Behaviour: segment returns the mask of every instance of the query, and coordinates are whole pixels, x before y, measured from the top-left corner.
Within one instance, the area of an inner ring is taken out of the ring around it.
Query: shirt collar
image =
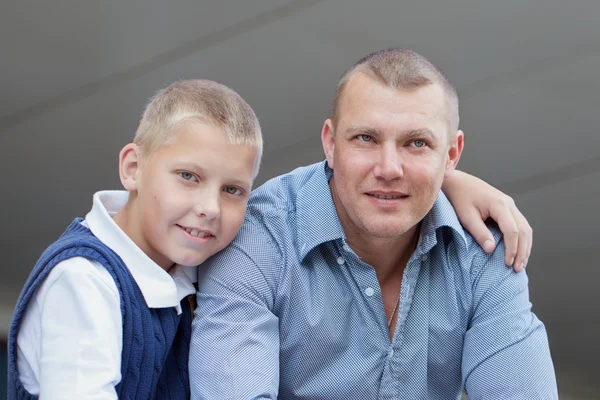
[[[338,217],[329,186],[329,180],[332,175],[332,171],[327,165],[326,160],[316,165],[316,170],[298,192],[296,200],[297,220],[297,229],[301,243],[300,252],[300,258],[304,259],[309,252],[317,246],[326,242],[332,241],[345,238],[344,232]]]
[[[168,273],[153,261],[134,243],[116,223],[112,217],[124,207],[130,194],[126,191],[101,191],[93,195],[93,206],[90,212],[86,215],[85,222],[94,235],[119,255],[129,270],[140,290],[149,308],[161,308],[176,307],[178,312],[181,313],[180,301],[188,295],[195,293],[194,283],[197,278],[196,267],[184,267],[176,264]]]
[[[426,215],[422,221],[421,228],[420,249],[421,253],[427,253],[437,242],[437,238],[436,234],[437,230],[444,227],[449,228],[455,232],[461,240],[460,242],[467,248],[468,244],[467,238],[465,232],[460,223],[454,209],[444,193],[440,191],[432,208]]]
[[[304,259],[311,250],[324,243],[340,239],[345,240],[344,232],[338,217],[329,186],[329,181],[333,174],[333,170],[328,167],[327,162],[323,162],[317,164],[316,172],[312,175],[298,192],[296,206],[298,218],[297,227],[301,243],[300,254],[300,260]],[[468,243],[464,230],[460,224],[452,206],[441,190],[432,208],[422,221],[420,238],[418,247],[421,254],[427,253],[437,243],[436,232],[439,228],[446,227],[450,228],[457,233],[466,247]]]

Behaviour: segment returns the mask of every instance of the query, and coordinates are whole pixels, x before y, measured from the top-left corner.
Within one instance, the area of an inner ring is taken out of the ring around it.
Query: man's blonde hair
[[[458,128],[459,122],[458,97],[455,89],[441,71],[424,57],[411,50],[398,48],[392,48],[375,52],[368,55],[360,60],[346,72],[338,84],[331,114],[331,118],[335,125],[339,116],[339,106],[345,87],[352,76],[359,72],[367,74],[387,86],[397,89],[409,89],[418,88],[432,84],[439,84],[446,95],[449,125],[455,132]]]
[[[253,110],[241,96],[231,89],[219,83],[207,80],[182,80],[174,83],[156,93],[149,103],[144,111],[134,138],[134,143],[140,147],[146,155],[150,155],[161,146],[167,144],[174,138],[177,127],[186,122],[200,122],[213,125],[223,130],[232,144],[244,144],[256,147],[257,155],[255,162],[253,175],[254,179],[258,173],[262,155],[263,143],[261,130],[259,122]]]

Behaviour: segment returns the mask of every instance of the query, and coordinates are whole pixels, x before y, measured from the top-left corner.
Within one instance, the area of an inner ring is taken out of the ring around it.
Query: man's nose
[[[390,144],[381,148],[378,161],[374,169],[375,178],[386,180],[392,180],[402,178],[403,172],[402,160],[396,147]]]

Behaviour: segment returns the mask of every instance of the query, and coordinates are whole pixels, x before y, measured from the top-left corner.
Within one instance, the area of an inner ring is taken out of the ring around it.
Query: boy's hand
[[[443,185],[443,190],[453,206],[461,223],[471,234],[485,251],[489,253],[494,249],[496,244],[491,233],[483,221],[489,218],[495,220],[503,234],[506,247],[505,256],[505,263],[513,267],[516,272],[522,271],[526,266],[530,255],[532,244],[532,229],[523,215],[517,208],[512,198],[480,179],[466,173],[456,170],[448,174]]]

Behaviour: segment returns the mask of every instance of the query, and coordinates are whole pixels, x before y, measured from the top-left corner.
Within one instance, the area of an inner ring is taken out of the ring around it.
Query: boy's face
[[[222,130],[212,125],[195,122],[181,125],[172,141],[158,149],[148,157],[139,157],[133,188],[126,186],[130,192],[133,200],[127,223],[129,227],[126,231],[141,249],[163,268],[168,269],[174,264],[189,266],[197,265],[224,248],[232,241],[242,224],[245,214],[247,202],[251,189],[256,148],[252,146],[231,144]]]

